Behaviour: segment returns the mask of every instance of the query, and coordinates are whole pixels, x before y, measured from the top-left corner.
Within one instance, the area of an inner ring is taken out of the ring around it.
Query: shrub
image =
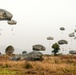
[[[31,64],[30,63],[26,63],[25,65],[24,63],[24,68],[27,69],[33,68]]]

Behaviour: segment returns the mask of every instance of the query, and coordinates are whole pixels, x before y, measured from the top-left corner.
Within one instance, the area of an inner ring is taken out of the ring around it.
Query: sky
[[[76,49],[75,43],[76,45],[76,40],[74,40],[68,36],[69,33],[74,32],[74,29],[76,29],[75,24],[76,26],[76,0],[0,0],[0,9],[4,9],[8,11],[13,14],[13,18],[11,18],[17,21],[17,24],[15,26],[11,26],[7,24],[7,21],[0,21],[0,29],[2,29],[0,38],[0,47],[5,46],[11,45],[15,48],[17,48],[17,50],[15,50],[15,53],[20,53],[24,50],[28,52],[32,51],[32,46],[36,44],[41,44],[45,46],[46,47],[46,51],[42,53],[49,54],[50,54],[52,49],[50,47],[49,49],[49,44],[51,45],[59,40],[64,39],[68,41],[68,45],[59,46],[62,48],[65,48],[65,52],[64,50],[63,53],[68,53],[70,47],[73,51],[74,50]],[[49,42],[46,38],[49,36],[55,37],[54,38],[54,40],[50,41]],[[60,31],[60,27],[64,27],[65,29],[65,30],[62,35],[62,31]],[[0,50],[4,53],[6,51],[4,50]],[[11,31],[11,28],[15,29],[13,30],[15,31]],[[71,43],[71,39],[73,40]],[[14,36],[13,34],[14,32]],[[21,50],[18,50],[19,49]]]

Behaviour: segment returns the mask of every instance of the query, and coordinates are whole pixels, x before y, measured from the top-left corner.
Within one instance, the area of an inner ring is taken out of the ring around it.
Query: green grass
[[[9,70],[11,69],[3,68],[5,69],[1,68],[0,69],[0,75],[15,75],[17,73],[14,71]]]

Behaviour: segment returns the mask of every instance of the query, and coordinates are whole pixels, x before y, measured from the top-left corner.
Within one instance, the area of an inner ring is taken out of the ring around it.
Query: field
[[[43,56],[44,60],[42,61],[28,61],[24,60],[16,61],[10,61],[8,60],[8,56],[4,56],[0,57],[0,75],[76,75],[76,56],[68,55],[64,55],[60,56]]]

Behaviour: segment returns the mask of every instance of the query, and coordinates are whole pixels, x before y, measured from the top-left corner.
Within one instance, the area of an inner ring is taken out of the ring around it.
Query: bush
[[[30,63],[26,63],[24,66],[25,69],[28,69],[33,68],[31,64]]]

